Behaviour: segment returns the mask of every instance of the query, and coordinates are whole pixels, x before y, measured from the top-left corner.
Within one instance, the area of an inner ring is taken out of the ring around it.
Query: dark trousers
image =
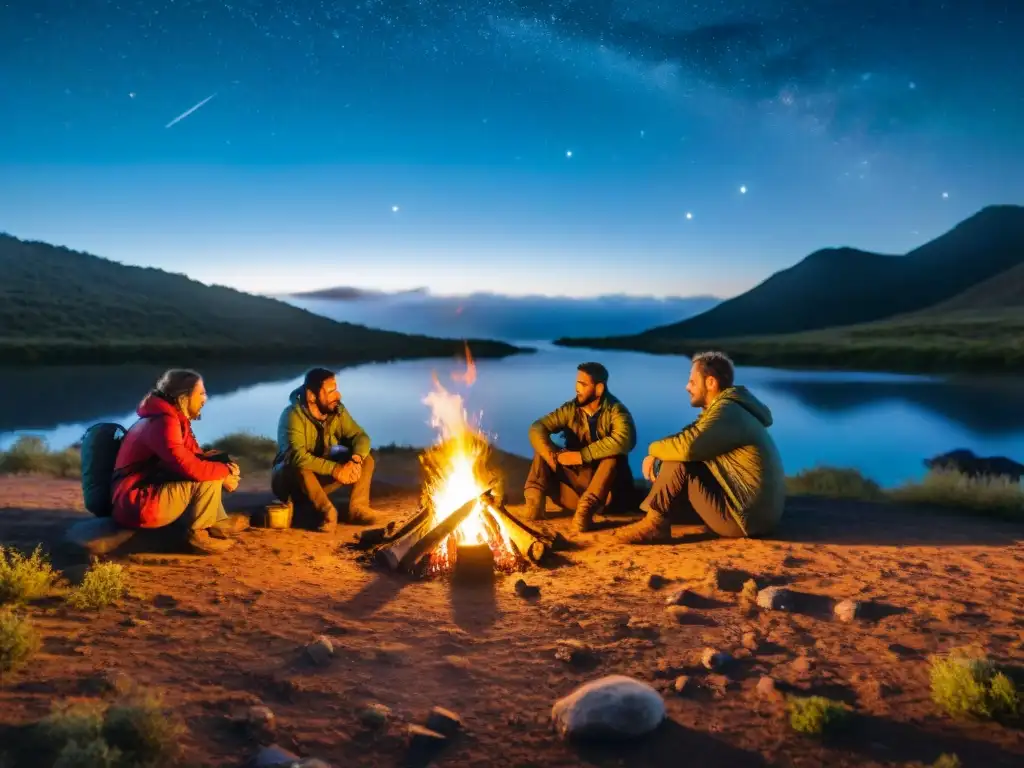
[[[271,478],[271,489],[275,496],[283,502],[292,502],[299,524],[307,522],[302,518],[310,518],[308,522],[318,524],[328,521],[337,521],[337,511],[330,495],[346,487],[329,475],[322,475],[285,464],[274,466]],[[350,487],[349,508],[362,506],[368,507],[374,464],[373,455],[367,455],[362,461],[360,478]],[[341,454],[331,459],[343,464],[349,460],[349,455]]]
[[[633,493],[633,479],[627,457],[622,455],[576,466],[557,465],[554,471],[539,454],[535,454],[525,485],[526,490],[534,489],[551,498],[565,509],[575,510],[581,496],[587,493],[592,494],[610,507],[623,508],[628,505]]]
[[[652,487],[640,508],[646,512],[651,511],[681,523],[703,522],[710,530],[722,537],[737,538],[744,537],[744,533],[729,510],[724,491],[708,467],[702,462],[669,462],[662,463]]]

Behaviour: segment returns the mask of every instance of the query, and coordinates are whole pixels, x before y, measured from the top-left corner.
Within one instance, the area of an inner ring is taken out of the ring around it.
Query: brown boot
[[[523,513],[524,520],[529,521],[539,521],[545,518],[546,497],[540,490],[533,488],[528,488],[524,490],[525,506]]]
[[[593,530],[593,519],[595,514],[602,510],[603,506],[598,498],[594,495],[586,492],[579,500],[573,519],[573,526],[577,533],[585,533]]]
[[[362,462],[360,477],[352,487],[350,494],[348,508],[345,522],[356,525],[371,525],[377,522],[381,516],[377,510],[373,509],[370,503],[370,492],[375,463],[372,455],[367,455]]]
[[[250,519],[248,515],[241,513],[230,514],[225,518],[219,521],[208,529],[209,534],[216,538],[229,538],[238,534],[250,528]]]
[[[217,554],[225,552],[233,546],[237,542],[233,539],[212,537],[207,529],[199,529],[190,532],[187,539],[188,543],[194,551],[200,554]]]
[[[337,526],[338,514],[336,509],[332,506],[324,515],[322,520],[316,530],[322,533],[333,533]]]
[[[630,544],[652,544],[667,543],[671,541],[671,524],[668,516],[650,509],[642,520],[619,529],[616,533],[616,538],[623,543]]]

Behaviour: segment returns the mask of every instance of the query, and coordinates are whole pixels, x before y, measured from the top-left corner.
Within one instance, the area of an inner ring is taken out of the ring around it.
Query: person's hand
[[[579,466],[583,464],[581,452],[577,451],[562,451],[557,456],[558,463],[564,466]]]
[[[338,482],[347,485],[355,483],[361,475],[361,466],[354,462],[350,461],[339,465],[332,471],[332,477]]]
[[[554,451],[549,449],[542,456],[544,460],[554,472],[557,468],[557,453]]]
[[[652,483],[656,480],[655,467],[656,458],[648,454],[643,461],[642,466],[642,471],[643,477]]]
[[[238,475],[231,474],[225,478],[222,483],[222,488],[229,493],[233,492],[238,488],[240,480]]]
[[[238,464],[234,462],[227,463],[231,476],[238,478],[240,478],[240,468]]]

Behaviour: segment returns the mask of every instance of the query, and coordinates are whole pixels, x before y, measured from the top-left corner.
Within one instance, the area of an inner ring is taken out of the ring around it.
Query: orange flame
[[[462,382],[468,387],[473,385],[476,381],[477,371],[474,359],[473,358],[468,343],[464,342],[465,346],[466,368],[465,372],[453,371],[451,375],[452,380],[458,382]]]

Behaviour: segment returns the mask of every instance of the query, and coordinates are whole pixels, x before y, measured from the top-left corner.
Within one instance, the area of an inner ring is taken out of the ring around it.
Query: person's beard
[[[597,400],[597,396],[596,393],[593,393],[588,396],[577,395],[576,399],[579,407],[585,407]]]
[[[317,402],[317,404],[320,411],[325,414],[332,414],[337,413],[340,407],[340,400],[325,403]]]

